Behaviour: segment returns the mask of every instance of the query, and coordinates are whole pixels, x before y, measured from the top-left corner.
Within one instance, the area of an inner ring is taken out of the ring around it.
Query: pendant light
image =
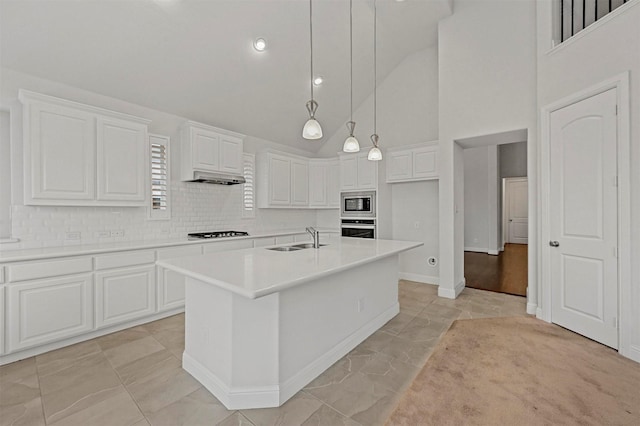
[[[381,151],[378,146],[379,138],[377,134],[377,13],[376,0],[374,0],[374,133],[370,136],[373,145],[368,154],[368,160],[373,161],[378,161],[382,160],[382,155]]]
[[[354,135],[354,131],[356,123],[353,120],[353,33],[352,10],[352,0],[349,1],[350,7],[350,120],[346,124],[349,131],[349,135],[346,139],[343,146],[343,151],[349,153],[359,152],[360,150],[359,142]]]
[[[309,0],[310,32],[310,76],[311,100],[306,103],[306,107],[310,117],[303,127],[302,137],[305,139],[314,140],[322,138],[323,134],[322,129],[319,123],[315,118],[315,113],[318,107],[318,103],[313,98],[313,83],[314,79],[313,70],[313,46],[312,13],[312,0]]]

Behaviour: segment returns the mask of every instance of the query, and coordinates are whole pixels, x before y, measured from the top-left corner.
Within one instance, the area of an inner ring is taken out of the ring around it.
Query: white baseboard
[[[634,345],[630,345],[628,349],[625,349],[621,348],[620,353],[622,355],[626,357],[639,363],[640,363],[640,346]]]
[[[488,249],[487,248],[475,247],[464,247],[464,251],[475,252],[483,253],[487,253],[488,251]]]
[[[465,288],[466,280],[464,279],[456,285],[453,289],[440,287],[438,289],[438,296],[441,297],[451,299],[456,299]]]
[[[494,255],[495,256],[499,255],[500,250],[489,250],[486,252],[490,255]]]
[[[431,276],[420,274],[411,273],[405,272],[400,272],[398,275],[400,280],[401,279],[433,285],[438,285],[439,281],[439,277],[435,276]]]
[[[536,306],[536,310],[535,312],[536,318],[543,320],[544,320],[543,315],[542,308],[538,306],[537,308]]]
[[[240,387],[230,387],[221,380],[199,362],[193,358],[185,351],[183,355],[183,368],[197,380],[223,404],[229,410],[278,407],[285,402],[332,365],[348,353],[399,313],[399,303],[395,304],[346,338],[298,372],[284,383],[252,388]]]
[[[537,313],[537,304],[531,303],[527,303],[526,310],[527,314],[532,315],[536,315]]]

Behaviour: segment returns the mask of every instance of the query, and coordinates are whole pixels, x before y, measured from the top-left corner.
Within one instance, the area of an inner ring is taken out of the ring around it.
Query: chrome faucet
[[[318,248],[320,247],[319,240],[320,236],[319,231],[318,231],[312,227],[307,227],[306,230],[306,232],[310,233],[312,235],[313,239],[313,248]]]

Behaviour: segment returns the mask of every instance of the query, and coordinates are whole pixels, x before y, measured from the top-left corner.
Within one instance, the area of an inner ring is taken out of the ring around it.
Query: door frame
[[[527,175],[522,177],[514,177],[502,178],[502,237],[502,250],[504,250],[504,247],[507,242],[509,233],[508,230],[508,214],[509,212],[507,190],[506,192],[508,182],[523,181],[527,181],[527,200],[529,188],[528,179]],[[527,224],[529,221],[529,217],[527,217]]]
[[[611,89],[616,89],[617,99],[617,160],[618,232],[618,340],[619,352],[623,355],[640,362],[640,347],[631,346],[632,317],[631,310],[632,306],[631,261],[631,231],[630,124],[629,72],[627,71],[545,106],[541,108],[540,167],[540,219],[539,236],[541,257],[538,270],[541,281],[540,303],[536,311],[536,317],[551,323],[551,250],[547,243],[551,239],[550,226],[550,115],[555,111]]]

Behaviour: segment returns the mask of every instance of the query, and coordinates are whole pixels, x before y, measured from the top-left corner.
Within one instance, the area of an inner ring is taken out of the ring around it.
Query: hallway
[[[516,295],[526,297],[527,279],[527,253],[528,246],[524,244],[505,244],[505,250],[497,256],[489,255],[485,253],[465,252],[464,257],[464,274],[466,281],[466,287]]]

